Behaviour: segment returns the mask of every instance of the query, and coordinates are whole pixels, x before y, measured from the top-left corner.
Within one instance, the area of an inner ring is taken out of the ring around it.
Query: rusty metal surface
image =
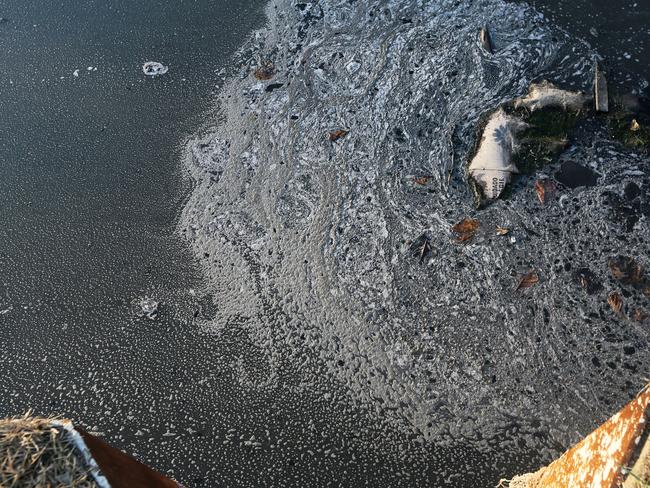
[[[621,472],[637,447],[641,436],[647,424],[646,417],[648,406],[650,402],[650,385],[647,385],[637,397],[582,441],[570,449],[561,457],[545,469],[535,488],[564,488],[568,487],[581,488],[612,488],[621,485],[623,476]]]

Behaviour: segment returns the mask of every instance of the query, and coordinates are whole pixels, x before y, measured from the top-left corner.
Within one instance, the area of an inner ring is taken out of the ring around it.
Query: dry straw
[[[89,465],[60,418],[35,418],[27,414],[21,417],[0,419],[0,486],[4,488],[28,487],[33,488],[100,488],[95,479],[93,472],[95,468]]]

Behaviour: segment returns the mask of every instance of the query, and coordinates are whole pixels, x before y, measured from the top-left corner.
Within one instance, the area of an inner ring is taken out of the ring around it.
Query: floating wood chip
[[[537,273],[532,271],[522,276],[516,289],[517,290],[523,289],[525,288],[529,288],[533,286],[539,282],[539,277]]]
[[[603,69],[597,61],[595,67],[594,92],[595,107],[596,111],[605,113],[608,112],[608,91],[606,75]]]
[[[476,219],[467,217],[452,226],[451,230],[457,234],[457,242],[464,242],[470,240],[474,235],[481,223]]]
[[[556,190],[556,186],[554,182],[548,179],[538,179],[535,183],[534,188],[536,192],[538,198],[541,203],[544,204],[548,201],[555,191]]]
[[[346,136],[349,132],[349,131],[341,129],[339,129],[329,133],[329,140],[333,142],[334,142]]]
[[[511,488],[616,488],[622,485],[626,488],[648,486],[646,480],[641,479],[642,483],[637,485],[629,483],[644,475],[640,469],[648,464],[648,449],[639,444],[648,423],[648,406],[650,402],[650,389],[647,385],[633,400],[583,440],[567,451],[556,461],[534,473],[517,477],[507,482]],[[638,451],[638,459],[631,471],[625,468]]]
[[[608,295],[607,301],[610,306],[614,312],[619,313],[621,312],[623,304],[623,299],[619,292],[613,292]]]
[[[414,182],[419,185],[426,185],[429,181],[430,178],[426,176],[424,176],[420,177],[414,178]]]
[[[504,227],[498,226],[496,226],[496,234],[500,236],[502,236],[507,235],[510,231],[510,229]]]
[[[539,282],[539,277],[537,273],[532,271],[522,276],[516,289],[518,290],[526,288],[530,288]]]

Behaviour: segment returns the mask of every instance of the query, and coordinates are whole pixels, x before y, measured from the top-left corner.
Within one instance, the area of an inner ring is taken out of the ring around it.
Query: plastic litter
[[[145,317],[151,320],[155,320],[158,314],[159,303],[151,298],[147,297],[143,297],[137,304],[139,308],[135,313],[140,317]]]
[[[158,62],[150,61],[144,63],[142,69],[145,75],[150,76],[155,76],[162,75],[168,72],[168,67]]]
[[[561,89],[549,81],[545,80],[539,83],[535,83],[531,84],[528,95],[524,97],[519,98],[514,101],[515,108],[524,107],[533,112],[533,111],[549,107],[560,107],[566,110],[571,110],[578,111],[582,109],[588,98],[583,92],[573,92]]]
[[[495,199],[499,197],[506,185],[511,179],[513,173],[519,173],[511,159],[515,148],[515,138],[516,134],[527,127],[526,123],[515,117],[509,116],[500,108],[491,115],[485,128],[478,151],[472,160],[469,167],[469,174],[481,187],[486,198]]]

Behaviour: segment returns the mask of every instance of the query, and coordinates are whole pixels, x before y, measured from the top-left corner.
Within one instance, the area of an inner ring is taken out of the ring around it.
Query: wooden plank
[[[608,113],[609,108],[608,91],[606,75],[602,66],[596,61],[595,66],[594,95],[596,112]]]

